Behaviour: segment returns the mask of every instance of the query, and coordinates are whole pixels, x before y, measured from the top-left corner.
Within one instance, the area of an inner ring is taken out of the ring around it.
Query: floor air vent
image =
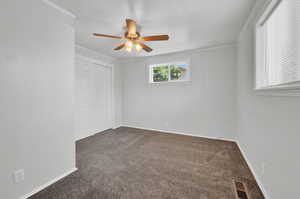
[[[234,181],[235,192],[236,194],[237,199],[250,199],[249,196],[247,189],[244,183],[236,181]]]

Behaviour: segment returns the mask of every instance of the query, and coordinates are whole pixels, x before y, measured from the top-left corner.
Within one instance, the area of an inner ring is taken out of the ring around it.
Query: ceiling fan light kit
[[[125,32],[123,37],[121,36],[108,35],[104,34],[95,33],[92,35],[99,37],[104,37],[117,39],[121,39],[128,40],[115,48],[113,49],[116,50],[120,50],[124,48],[129,52],[131,52],[133,48],[134,46],[137,52],[138,52],[142,50],[142,49],[146,51],[146,52],[150,52],[154,49],[152,49],[143,42],[158,41],[164,41],[169,39],[169,35],[162,35],[146,36],[142,37],[140,33],[137,30],[137,25],[135,21],[131,19],[126,19],[126,23],[127,31]]]

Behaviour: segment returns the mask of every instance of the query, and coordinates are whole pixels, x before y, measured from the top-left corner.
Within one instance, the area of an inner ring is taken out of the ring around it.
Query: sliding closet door
[[[107,129],[112,128],[112,72],[111,67],[100,65],[86,59],[77,56],[76,62],[75,79],[76,80],[75,85],[76,89],[75,98],[76,109],[75,110],[75,129],[76,139],[80,139],[89,136]]]

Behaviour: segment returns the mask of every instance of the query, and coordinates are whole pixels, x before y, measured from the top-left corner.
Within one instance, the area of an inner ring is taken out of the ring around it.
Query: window
[[[281,88],[298,88],[300,85],[300,0],[273,0],[264,13],[258,22],[256,26],[256,89]]]
[[[149,70],[150,70],[149,74],[149,79],[150,83],[168,82],[172,82],[189,81],[190,77],[189,70],[189,66],[187,62],[175,62],[177,63],[172,63],[160,64],[150,65]]]

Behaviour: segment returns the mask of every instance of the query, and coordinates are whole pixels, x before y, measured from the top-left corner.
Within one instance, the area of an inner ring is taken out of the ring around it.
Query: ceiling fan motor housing
[[[135,33],[137,34],[131,34],[131,35],[126,31],[124,34],[125,38],[129,39],[130,40],[138,40],[140,37],[140,33],[138,32]]]

